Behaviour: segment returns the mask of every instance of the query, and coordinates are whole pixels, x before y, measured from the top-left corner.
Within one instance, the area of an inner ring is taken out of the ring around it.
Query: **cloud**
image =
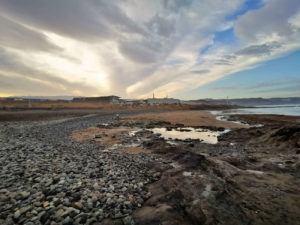
[[[236,85],[220,86],[213,87],[214,90],[225,90],[223,91],[230,90],[248,91],[253,92],[267,92],[275,90],[284,90],[284,89],[288,91],[289,89],[297,86],[298,88],[300,85],[300,78],[295,78],[287,77],[283,79],[278,79],[268,80],[270,81],[259,82],[255,84],[240,84]]]
[[[165,8],[173,11],[178,12],[180,9],[185,8],[191,5],[193,1],[194,0],[163,0],[163,4]]]
[[[217,0],[153,0],[117,0],[113,1],[93,0],[29,0],[25,1],[11,0],[0,0],[0,46],[0,70],[3,82],[7,79],[9,94],[18,91],[10,78],[14,80],[21,79],[38,92],[34,85],[40,83],[57,94],[82,93],[81,95],[93,95],[116,94],[126,97],[149,97],[154,91],[158,97],[179,93],[183,90],[190,90],[236,72],[252,68],[264,61],[279,57],[300,48],[300,5],[298,0],[282,0],[266,1],[263,8],[248,12],[238,17],[236,21],[228,21],[228,17],[240,9],[245,0],[233,0],[229,1]],[[234,29],[236,41],[229,43],[215,41],[216,34],[228,29]]]
[[[191,73],[198,74],[204,74],[209,72],[209,71],[207,68],[206,70],[204,69],[202,70],[195,70],[191,71]]]
[[[6,18],[0,15],[0,45],[13,48],[25,50],[42,51],[49,51],[60,50],[60,48],[49,41],[46,36],[36,31]]]
[[[236,52],[236,55],[260,55],[269,54],[274,50],[277,48],[281,47],[280,46],[278,43],[274,42],[269,44],[256,45],[252,45],[242,49]]]
[[[283,86],[280,86],[272,88],[268,88],[257,91],[256,93],[273,93],[271,92],[280,93],[284,92],[291,93],[293,92],[299,94],[300,84],[298,83],[293,83],[295,84],[291,84],[287,86],[281,87]],[[289,96],[291,96],[290,94]]]
[[[299,11],[300,7],[300,1],[296,0],[287,0],[289,1],[281,0],[274,1],[270,1],[264,8],[248,12],[244,15],[235,23],[234,28],[236,35],[240,38],[247,41],[254,41],[272,37],[283,38],[290,36],[293,32],[292,28],[289,23],[289,18],[294,15]]]
[[[174,32],[175,28],[175,21],[171,19],[167,19],[160,16],[157,15],[151,19],[147,24],[148,28],[153,32],[161,36],[168,37]]]
[[[32,68],[22,63],[22,59],[19,58],[16,54],[12,53],[0,48],[0,58],[1,88],[1,92],[6,90],[10,92],[12,88],[14,91],[18,91],[21,95],[23,91],[28,94],[33,95],[40,95],[40,93],[46,94],[56,93],[65,94],[88,93],[93,94],[96,90],[95,88],[84,84],[80,82],[71,82],[60,77],[55,75],[50,74],[47,72]],[[25,86],[22,88],[23,84]]]
[[[108,1],[94,1],[66,0],[62,1],[58,0],[53,0],[49,1],[45,0],[30,0],[26,1],[10,0],[0,0],[1,13],[16,20],[21,21],[26,24],[37,28],[84,41],[97,42],[102,41],[108,38],[113,38],[120,30],[131,33],[138,33],[143,31],[134,22],[130,20],[122,10],[120,10],[117,4],[113,4]]]
[[[119,50],[123,55],[129,59],[134,61],[138,63],[153,63],[157,61],[157,53],[150,48],[142,44],[133,42],[120,42],[119,45]]]

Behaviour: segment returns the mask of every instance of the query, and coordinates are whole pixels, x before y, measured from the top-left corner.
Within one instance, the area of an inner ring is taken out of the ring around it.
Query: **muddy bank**
[[[240,115],[229,115],[229,120],[236,121],[243,121],[249,124],[253,124],[251,125],[257,124],[272,125],[276,125],[280,126],[290,124],[299,124],[300,122],[300,116],[296,116],[276,115],[254,115],[256,114],[248,115],[242,115],[238,114]]]
[[[198,140],[181,141],[177,140],[171,142],[152,132],[150,128],[157,127],[182,128],[182,125],[173,125],[167,121],[143,121],[139,118],[135,121],[119,121],[106,125],[100,125],[99,128],[108,130],[103,132],[109,134],[110,129],[122,128],[127,127],[129,136],[118,139],[122,147],[118,147],[126,154],[140,154],[154,155],[159,158],[160,162],[151,163],[150,167],[160,172],[161,176],[160,180],[149,185],[147,191],[152,195],[142,206],[133,212],[132,218],[136,224],[283,224],[299,224],[299,213],[300,207],[298,203],[300,199],[299,192],[300,158],[296,151],[280,152],[280,148],[254,145],[250,142],[258,137],[252,134],[251,128],[234,130],[230,133],[220,136],[220,142],[214,145],[205,144]],[[234,133],[243,141],[237,142],[229,136]],[[126,147],[130,143],[136,151],[128,151]],[[107,220],[107,224],[118,224],[118,220]],[[265,131],[266,126],[254,129]],[[240,131],[250,132],[248,136]],[[107,143],[106,138],[102,141]]]
[[[236,131],[228,133],[224,138],[228,140],[232,140],[232,142],[236,142],[245,145],[245,146],[250,145],[257,147],[268,148],[274,148],[280,150],[284,152],[297,151],[298,148],[300,148],[300,117],[294,116],[270,115],[233,115],[229,117],[229,120],[240,121],[250,124],[259,124],[263,126],[262,128],[257,127],[253,127],[247,130],[243,129]]]
[[[170,168],[162,172],[162,179],[149,187],[153,195],[144,206],[133,214],[135,219],[141,224],[269,224],[299,224],[300,201],[299,188],[300,162],[298,141],[299,129],[298,118],[292,117],[283,117],[281,121],[277,115],[274,124],[270,118],[264,123],[263,119],[252,120],[252,124],[261,123],[265,126],[245,129],[236,129],[219,137],[220,141],[217,145],[210,145],[195,141],[186,143],[178,142],[174,145],[170,145],[164,140],[159,137],[153,137],[152,141],[144,143],[144,147],[169,160]],[[244,122],[251,123],[250,119]],[[292,122],[287,125],[287,121]]]

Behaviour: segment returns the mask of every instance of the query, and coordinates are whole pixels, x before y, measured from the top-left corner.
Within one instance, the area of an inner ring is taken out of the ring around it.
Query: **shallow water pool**
[[[154,128],[150,130],[157,134],[161,134],[161,135],[164,139],[168,140],[172,139],[173,140],[177,139],[181,140],[192,139],[198,139],[204,143],[211,144],[216,144],[218,143],[218,139],[217,137],[221,135],[230,131],[231,130],[217,131],[213,131],[205,129],[186,128],[182,129],[183,130],[177,129],[168,130],[165,128]]]

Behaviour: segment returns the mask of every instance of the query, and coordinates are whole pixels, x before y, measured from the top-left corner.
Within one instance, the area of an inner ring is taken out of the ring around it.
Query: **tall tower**
[[[153,92],[153,99],[155,99],[155,96]]]

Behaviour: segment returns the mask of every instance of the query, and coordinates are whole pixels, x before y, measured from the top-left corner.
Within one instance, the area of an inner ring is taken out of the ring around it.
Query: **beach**
[[[294,116],[264,115],[231,115],[224,122],[206,110],[168,110],[123,111],[70,113],[52,117],[31,116],[16,120],[8,119],[0,123],[0,140],[1,144],[0,161],[1,168],[0,201],[0,224],[168,224],[299,224],[300,198],[299,194],[300,180],[300,117]],[[157,131],[182,133],[187,138],[190,132],[213,136],[218,141],[211,145],[200,138],[169,139]]]

